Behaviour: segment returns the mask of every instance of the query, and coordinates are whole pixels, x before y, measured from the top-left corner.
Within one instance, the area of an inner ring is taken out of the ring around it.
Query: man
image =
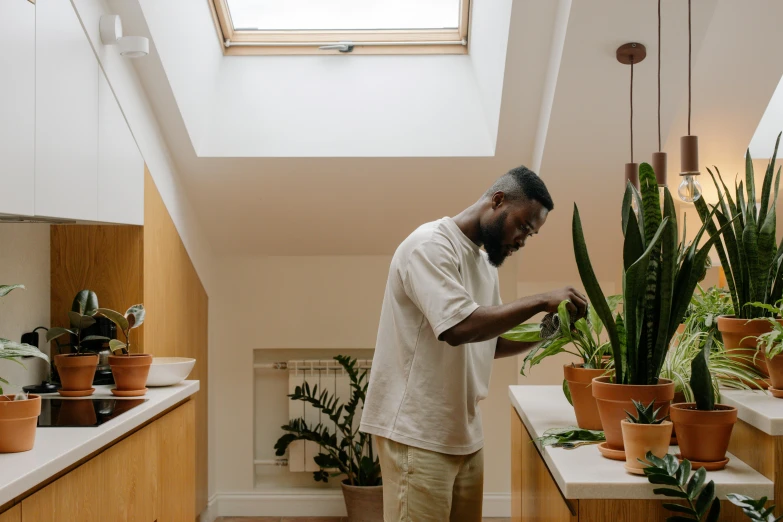
[[[541,312],[555,312],[560,302],[568,299],[579,317],[586,313],[587,299],[571,287],[544,294],[523,298],[508,304],[501,304],[497,268],[541,229],[554,205],[545,184],[535,173],[522,166],[507,172],[474,204],[453,218],[444,218],[417,228],[398,248],[392,260],[383,303],[371,377],[360,429],[376,436],[383,481],[385,522],[411,521],[416,522],[480,522],[483,492],[483,432],[478,402],[487,396],[493,359],[517,355],[532,347],[530,343],[518,343],[499,338],[501,334]]]

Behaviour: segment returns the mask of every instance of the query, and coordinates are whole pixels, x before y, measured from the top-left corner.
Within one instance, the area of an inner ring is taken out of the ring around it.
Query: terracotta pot
[[[624,448],[623,443],[621,421],[626,418],[626,411],[631,412],[635,411],[632,399],[648,405],[654,398],[656,404],[656,408],[661,407],[660,416],[664,417],[668,414],[669,406],[674,395],[674,384],[671,380],[659,379],[659,384],[651,385],[630,385],[614,384],[610,382],[611,376],[594,378],[592,386],[592,392],[597,404],[606,439],[606,445],[611,449],[620,450]]]
[[[733,316],[720,316],[717,320],[718,328],[722,335],[727,352],[748,357],[755,357],[752,365],[763,375],[768,376],[767,360],[763,353],[758,353],[756,336],[771,331],[772,327],[767,319],[738,319]],[[783,325],[783,318],[778,320]],[[743,361],[750,364],[747,360]]]
[[[685,403],[685,396],[683,392],[679,391],[680,392],[675,392],[674,397],[671,404]],[[670,445],[677,445],[676,426],[672,425],[672,433],[671,438]]]
[[[347,511],[349,522],[383,522],[384,518],[383,509],[383,486],[352,486],[342,482],[341,484]]]
[[[62,387],[62,391],[69,392],[85,392],[80,395],[91,395],[94,390],[92,390],[92,385],[98,361],[98,354],[60,354],[55,356],[55,364],[58,370]]]
[[[643,475],[643,469],[648,466],[638,460],[645,461],[646,454],[650,451],[657,457],[662,458],[667,454],[672,431],[672,421],[665,421],[660,424],[635,424],[623,419],[621,426],[626,456],[625,468],[630,472]]]
[[[778,390],[783,389],[783,354],[780,354],[771,359],[765,359],[768,367],[771,382],[773,387]]]
[[[670,415],[676,427],[681,457],[695,462],[706,463],[723,461],[727,451],[733,427],[737,420],[737,410],[733,407],[716,403],[714,411],[702,411],[696,410],[695,403],[672,404]]]
[[[570,363],[564,366],[564,377],[567,382],[575,412],[578,427],[583,429],[596,430],[602,430],[602,427],[597,405],[592,393],[592,380],[597,377],[601,377],[606,373],[606,369],[585,369],[582,364],[575,366]]]
[[[41,412],[41,398],[37,395],[30,394],[27,401],[14,401],[14,395],[0,396],[0,453],[12,453],[28,451],[33,448],[35,440],[37,420]]]
[[[152,361],[152,356],[148,354],[131,354],[129,355],[113,355],[109,356],[109,362],[116,385],[116,390],[123,392],[139,392],[132,395],[125,393],[124,396],[137,396],[146,394],[146,383]]]
[[[57,426],[92,426],[96,424],[97,418],[94,406],[92,400],[84,400],[74,399],[72,400],[63,400],[59,408],[56,423]]]

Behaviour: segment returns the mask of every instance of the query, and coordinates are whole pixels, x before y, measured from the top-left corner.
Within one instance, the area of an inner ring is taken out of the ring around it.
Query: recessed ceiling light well
[[[99,25],[101,41],[105,45],[117,45],[121,55],[130,58],[137,58],[145,56],[149,54],[149,42],[148,38],[141,36],[123,36],[122,24],[119,15],[103,15],[100,20]]]

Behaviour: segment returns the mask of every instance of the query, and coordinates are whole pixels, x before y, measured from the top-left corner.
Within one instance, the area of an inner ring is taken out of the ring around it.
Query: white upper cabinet
[[[0,88],[0,191],[0,213],[31,216],[34,212],[35,122],[35,6],[26,0],[1,0],[0,5]]]
[[[98,64],[70,0],[36,0],[35,49],[36,54],[35,167],[35,214],[41,216],[96,221],[98,217]]]
[[[102,71],[99,75],[98,107],[98,220],[102,222],[142,225],[144,205],[144,162],[118,103]]]

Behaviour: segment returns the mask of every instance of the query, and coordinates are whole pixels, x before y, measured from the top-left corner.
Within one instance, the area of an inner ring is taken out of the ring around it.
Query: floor
[[[296,518],[260,517],[221,517],[216,520],[216,522],[346,522],[348,518],[330,517],[318,517]],[[484,519],[484,522],[510,522],[510,519],[504,518],[491,518],[487,519]]]

